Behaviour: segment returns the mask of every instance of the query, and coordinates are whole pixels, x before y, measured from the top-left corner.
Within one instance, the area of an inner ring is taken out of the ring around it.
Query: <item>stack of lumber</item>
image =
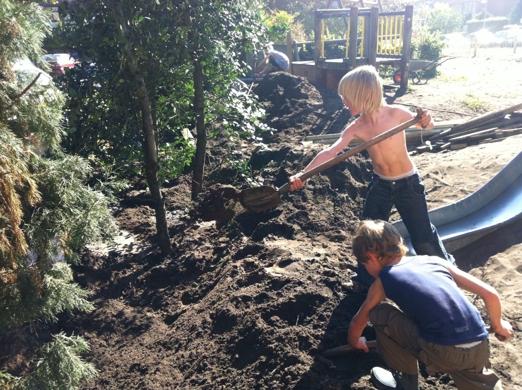
[[[463,123],[453,126],[434,135],[430,135],[424,143],[412,150],[412,153],[422,153],[427,151],[436,152],[444,150],[457,150],[467,146],[487,142],[497,141],[513,135],[522,133],[522,113],[516,112],[515,111],[522,109],[522,104],[518,104],[508,108],[488,113]]]
[[[458,123],[453,122],[449,123],[443,123],[439,124],[433,128],[429,129],[422,129],[415,127],[413,127],[406,129],[406,137],[408,145],[418,145],[424,141],[424,140],[428,140],[430,136],[436,135],[452,127],[457,125]],[[336,141],[339,137],[341,133],[332,133],[330,134],[323,134],[310,136],[306,136],[303,140],[309,142],[325,144],[330,144]],[[350,146],[354,146],[361,142],[357,140],[353,140],[350,144]]]
[[[438,123],[433,129],[420,129],[415,127],[406,129],[406,138],[410,154],[419,154],[425,152],[436,152],[446,150],[455,150],[480,143],[497,141],[513,135],[522,133],[522,112],[515,112],[522,109],[522,103],[500,110],[487,113],[468,121],[462,122],[452,122]],[[316,143],[330,144],[336,141],[341,133],[335,133],[333,134],[324,134],[305,137],[304,141],[310,141]],[[355,139],[349,146],[355,146],[358,142]]]

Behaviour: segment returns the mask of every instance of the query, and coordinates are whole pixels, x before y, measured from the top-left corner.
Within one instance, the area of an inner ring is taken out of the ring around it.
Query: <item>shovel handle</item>
[[[372,146],[394,135],[415,124],[420,120],[422,112],[421,108],[417,108],[417,113],[415,117],[408,121],[402,123],[393,128],[386,131],[374,137],[367,141],[360,144],[333,158],[302,174],[299,178],[303,181],[323,171]],[[289,191],[289,183],[287,183],[277,190],[281,193]]]

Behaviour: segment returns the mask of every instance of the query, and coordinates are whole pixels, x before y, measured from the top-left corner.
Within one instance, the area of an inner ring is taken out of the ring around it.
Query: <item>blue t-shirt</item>
[[[443,260],[433,256],[411,256],[403,259],[399,264],[383,268],[379,276],[382,282],[386,296],[397,304],[400,308],[417,326],[420,336],[426,341],[444,345],[455,345],[486,339],[488,332],[477,308],[471,304],[462,291],[456,284],[447,268],[443,264]]]
[[[271,50],[269,53],[270,58],[280,69],[285,70],[285,71],[289,69],[289,60],[288,56],[284,53],[276,50]]]

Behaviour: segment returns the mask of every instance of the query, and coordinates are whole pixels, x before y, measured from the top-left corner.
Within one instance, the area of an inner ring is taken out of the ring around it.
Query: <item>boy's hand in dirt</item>
[[[304,187],[304,183],[300,178],[303,173],[301,172],[297,174],[290,177],[289,180],[289,188],[291,192],[294,191],[296,191],[301,189]]]
[[[500,326],[494,329],[493,330],[497,339],[501,341],[506,341],[510,339],[514,335],[513,330],[511,325],[508,321],[501,319],[500,324]]]
[[[356,341],[358,342],[354,345],[353,346],[354,349],[359,350],[365,352],[369,352],[369,349],[366,342],[367,341],[365,337],[363,336],[362,336]]]
[[[426,110],[422,110],[420,119],[418,123],[419,126],[425,129],[429,129],[434,127],[434,124],[430,113]]]

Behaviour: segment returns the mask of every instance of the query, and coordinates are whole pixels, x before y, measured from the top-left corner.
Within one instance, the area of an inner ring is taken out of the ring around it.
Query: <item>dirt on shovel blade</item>
[[[261,212],[269,210],[275,208],[281,202],[280,195],[277,189],[269,186],[263,186],[242,190],[239,197],[241,203],[247,210],[255,212]]]

